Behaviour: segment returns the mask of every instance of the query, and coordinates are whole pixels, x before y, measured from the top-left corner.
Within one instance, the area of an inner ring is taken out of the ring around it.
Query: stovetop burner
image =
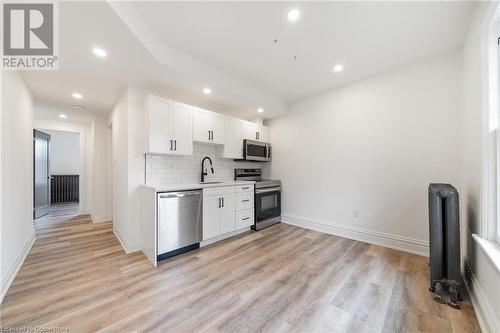
[[[235,171],[235,180],[243,180],[256,181],[255,188],[262,188],[280,186],[282,182],[279,180],[274,180],[262,179],[262,173],[261,169],[257,168],[250,169],[244,168],[236,168]]]

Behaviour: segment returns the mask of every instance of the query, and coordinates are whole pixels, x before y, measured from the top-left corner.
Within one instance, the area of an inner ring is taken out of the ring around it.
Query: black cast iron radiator
[[[458,307],[458,301],[462,301],[461,294],[463,287],[463,282],[460,265],[460,236],[459,213],[459,195],[456,189],[450,184],[430,184],[428,191],[429,212],[430,252],[430,291],[436,293],[436,301]],[[447,299],[444,298],[448,295]]]
[[[79,200],[79,175],[51,175],[51,204],[78,202]]]

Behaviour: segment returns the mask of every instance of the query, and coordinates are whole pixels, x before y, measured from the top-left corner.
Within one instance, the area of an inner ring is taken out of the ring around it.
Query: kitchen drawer
[[[237,193],[242,192],[254,192],[254,185],[252,184],[248,184],[246,185],[237,185],[236,187],[236,191]]]
[[[235,187],[233,186],[225,186],[221,187],[213,187],[203,188],[203,196],[221,195],[226,194],[234,193],[235,191]]]
[[[249,209],[245,210],[236,212],[236,230],[253,225],[254,223],[254,210],[252,209]]]
[[[253,191],[249,192],[244,192],[236,193],[236,211],[246,210],[249,209],[253,209],[254,207],[254,195]]]

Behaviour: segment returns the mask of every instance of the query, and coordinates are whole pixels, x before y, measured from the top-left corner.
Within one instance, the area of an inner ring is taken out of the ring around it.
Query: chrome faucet
[[[210,157],[205,157],[202,159],[201,166],[201,182],[203,183],[205,178],[208,174],[208,170],[205,169],[205,172],[204,169],[204,163],[207,158],[210,163],[212,175],[214,172],[212,161]]]

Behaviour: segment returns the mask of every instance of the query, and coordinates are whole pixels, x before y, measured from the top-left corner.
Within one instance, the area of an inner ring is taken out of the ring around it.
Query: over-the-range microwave
[[[249,161],[271,161],[271,144],[263,142],[245,139],[243,142],[243,159]]]

